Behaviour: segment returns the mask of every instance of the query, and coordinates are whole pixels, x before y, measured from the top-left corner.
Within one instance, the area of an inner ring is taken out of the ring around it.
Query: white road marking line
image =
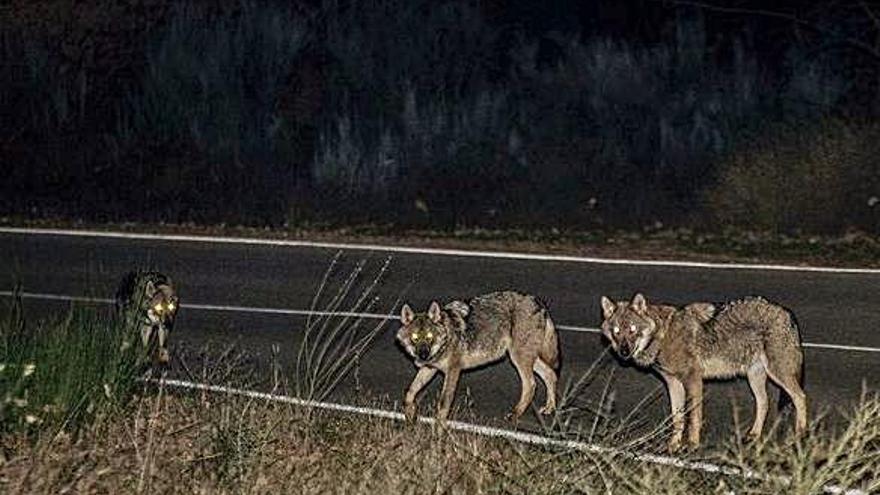
[[[694,268],[784,271],[853,274],[880,274],[880,269],[872,268],[846,268],[798,265],[675,261],[592,257],[514,252],[412,247],[372,244],[320,242],[293,240],[172,234],[158,234],[88,230],[0,227],[0,233],[26,235],[65,236],[76,237],[207,243],[319,248],[341,250],[377,251],[398,253],[487,258],[617,265]]]
[[[181,304],[181,307],[199,310],[214,311],[239,312],[263,314],[288,315],[301,316],[327,316],[350,317],[369,319],[377,319],[381,320],[390,319],[400,319],[397,316],[384,314],[338,311],[334,312],[328,311],[303,310],[276,308],[249,307],[239,306],[228,306],[201,304]]]
[[[605,455],[616,455],[638,462],[644,462],[690,470],[758,480],[776,480],[788,485],[791,481],[791,477],[766,475],[750,470],[700,461],[691,461],[670,456],[624,451],[605,446],[573,440],[561,440],[535,434],[456,421],[447,421],[446,425],[448,429],[489,437],[500,438],[521,443]],[[144,380],[157,385],[226,394],[290,404],[297,406],[370,416],[404,422],[405,416],[400,412],[328,402],[310,401],[293,397],[222,386],[165,378]],[[835,485],[825,485],[822,492],[831,494],[868,495],[864,490],[847,488]],[[422,423],[431,424],[435,422],[434,418],[421,416],[417,419]]]
[[[80,302],[94,304],[110,304],[114,303],[114,299],[82,296],[72,296],[56,294],[7,291],[0,291],[0,296],[5,297],[12,297],[19,296],[23,299],[27,299],[50,300],[68,302]]]
[[[301,316],[338,316],[371,319],[386,319],[397,320],[400,316],[375,313],[347,312],[334,312],[276,308],[182,303],[180,307],[198,310],[280,315]],[[72,296],[56,294],[21,292],[16,294],[25,299],[49,300],[71,302],[79,302],[95,304],[113,304],[113,299],[83,296]],[[803,342],[801,347],[858,352],[880,353],[880,348],[837,344]],[[599,334],[601,330],[597,328],[556,324],[557,329],[565,331]],[[0,297],[13,297],[16,293],[8,290],[0,292]]]
[[[873,352],[875,353],[880,352],[880,348],[876,348],[863,346],[856,346],[835,344],[819,343],[802,342],[802,347],[809,348],[849,351],[860,352]]]

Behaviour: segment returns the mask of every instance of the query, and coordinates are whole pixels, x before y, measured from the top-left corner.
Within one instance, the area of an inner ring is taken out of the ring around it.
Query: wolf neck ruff
[[[657,326],[656,333],[644,350],[632,356],[634,361],[643,366],[651,366],[656,364],[656,360],[661,348],[661,343],[665,336],[667,330],[675,313],[671,312],[661,321],[663,322]]]

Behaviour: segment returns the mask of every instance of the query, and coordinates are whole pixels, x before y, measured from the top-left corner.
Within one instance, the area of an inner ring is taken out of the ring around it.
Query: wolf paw
[[[405,420],[410,423],[415,422],[416,418],[416,409],[415,405],[407,405],[404,409]]]
[[[539,413],[542,415],[552,415],[555,411],[555,407],[553,406],[547,406],[545,405],[539,409]]]
[[[505,415],[505,420],[511,423],[515,426],[517,424],[520,417],[520,414],[518,414],[514,411]]]
[[[437,417],[432,425],[432,430],[435,432],[439,432],[446,431],[448,427],[448,423],[446,418]]]

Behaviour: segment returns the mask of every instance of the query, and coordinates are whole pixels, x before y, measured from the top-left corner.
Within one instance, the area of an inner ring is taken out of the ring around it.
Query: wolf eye
[[[618,326],[614,326],[613,329],[613,333],[615,334],[619,334],[620,330],[620,327]]]
[[[419,335],[418,333],[415,333],[411,334],[411,339],[414,343],[415,342],[419,340]]]
[[[429,340],[433,338],[433,333],[431,332],[426,332],[428,333],[424,336]]]
[[[173,311],[175,307],[175,304],[173,302],[169,302],[167,306],[169,311]]]
[[[630,332],[635,333],[636,331],[636,326],[635,324],[631,324],[630,327]]]
[[[157,312],[161,312],[162,310],[162,305],[163,304],[159,303],[152,308]]]

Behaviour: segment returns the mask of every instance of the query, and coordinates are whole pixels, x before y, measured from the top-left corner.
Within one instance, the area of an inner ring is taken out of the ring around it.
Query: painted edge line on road
[[[180,307],[197,310],[233,312],[296,316],[325,316],[348,317],[371,319],[386,319],[397,320],[400,316],[375,313],[347,312],[341,311],[336,312],[275,308],[182,303]],[[0,291],[0,297],[12,297],[17,295],[25,299],[32,299],[95,304],[112,304],[114,300],[107,298],[24,292],[16,292],[8,291]],[[803,342],[802,347],[811,348],[858,352],[880,353],[880,348],[837,344]],[[602,332],[597,328],[557,324],[555,328],[565,331],[597,334]]]
[[[445,425],[448,429],[527,444],[595,454],[620,456],[637,462],[648,463],[695,471],[759,480],[775,480],[788,485],[792,479],[787,476],[773,476],[763,475],[755,471],[701,461],[691,461],[671,456],[625,451],[605,446],[573,440],[556,439],[536,434],[457,421],[447,421]],[[302,407],[369,416],[398,421],[405,421],[405,416],[401,412],[335,403],[306,400],[293,397],[250,390],[164,378],[159,379],[147,378],[145,382],[163,386],[225,394],[289,404]],[[822,492],[831,494],[868,495],[864,490],[847,488],[834,485],[825,485]],[[421,416],[417,419],[422,423],[431,424],[435,422],[434,418]]]
[[[846,274],[880,274],[880,268],[847,268],[820,266],[748,263],[729,263],[611,258],[565,255],[439,248],[428,248],[372,244],[320,242],[313,241],[196,235],[143,233],[85,230],[0,227],[0,233],[10,234],[81,237],[182,242],[276,246],[285,247],[300,247],[343,250],[374,251],[397,253],[449,256],[582,263],[593,264],[667,267],[780,271],[835,273]]]

